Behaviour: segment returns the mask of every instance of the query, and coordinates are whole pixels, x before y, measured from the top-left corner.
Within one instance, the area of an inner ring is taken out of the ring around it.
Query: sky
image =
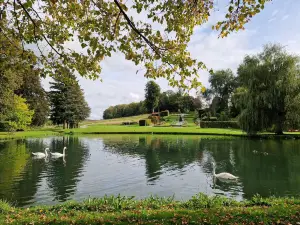
[[[236,74],[236,70],[246,54],[251,55],[262,51],[263,45],[270,43],[280,43],[291,53],[300,54],[300,0],[274,0],[270,3],[266,4],[265,8],[261,13],[257,15],[246,25],[246,29],[231,34],[225,38],[218,38],[218,32],[212,30],[211,28],[216,22],[224,19],[224,12],[220,10],[213,13],[208,22],[200,27],[196,28],[189,45],[189,49],[193,57],[200,61],[204,62],[209,68],[215,69],[213,70],[231,68]],[[91,109],[90,119],[102,119],[103,111],[110,106],[120,104],[125,104],[140,101],[144,99],[144,91],[145,85],[148,80],[144,78],[142,73],[135,74],[139,68],[129,61],[125,60],[124,56],[120,54],[113,54],[111,58],[105,59],[101,64],[102,70],[101,74],[102,82],[100,80],[94,81],[78,77],[82,89],[84,90],[86,99]],[[200,74],[200,80],[204,86],[208,87],[209,74],[206,71]],[[160,86],[163,91],[172,89],[164,79],[155,80]],[[42,82],[46,90],[49,90],[49,79],[47,79]]]

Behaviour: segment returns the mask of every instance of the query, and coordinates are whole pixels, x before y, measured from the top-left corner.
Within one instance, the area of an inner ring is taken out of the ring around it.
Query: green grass
[[[249,201],[239,202],[219,196],[209,197],[203,194],[199,194],[186,201],[176,201],[171,198],[165,198],[151,197],[141,200],[121,196],[97,198],[88,199],[82,202],[68,202],[63,204],[52,206],[36,206],[28,209],[10,207],[0,214],[0,224],[85,224],[127,224],[131,223],[136,224],[297,224],[300,220],[300,200],[291,198],[274,198],[264,199],[258,196],[255,197]]]
[[[39,137],[55,135],[63,134],[65,132],[60,128],[40,128],[40,129],[24,131],[16,132],[0,132],[0,139],[14,139],[30,137]]]
[[[150,134],[148,133],[159,134],[201,134],[206,135],[204,134],[225,135],[241,135],[245,134],[240,130],[230,129],[204,128],[194,127],[154,127],[148,126],[150,127],[130,126],[116,126],[112,125],[108,126],[102,125],[93,125],[86,128],[81,128],[73,129],[69,131],[66,131],[66,133],[79,134],[101,134],[118,133],[120,134],[125,133]]]
[[[85,126],[86,125],[90,126],[91,125],[120,125],[124,122],[138,122],[139,120],[148,118],[149,114],[143,114],[141,115],[129,117],[125,117],[112,119],[102,120],[88,120],[81,123],[81,125]]]

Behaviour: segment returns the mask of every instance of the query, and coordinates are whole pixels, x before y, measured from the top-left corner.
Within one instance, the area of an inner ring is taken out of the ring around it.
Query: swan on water
[[[56,157],[64,157],[65,155],[65,150],[68,148],[64,147],[63,149],[63,153],[55,152],[51,153],[53,152],[50,152],[51,156]]]
[[[212,162],[213,168],[213,176],[219,179],[226,180],[236,180],[239,178],[229,173],[225,172],[217,174],[215,174],[215,167],[216,167],[214,162]]]
[[[32,152],[32,155],[38,158],[43,158],[48,156],[47,150],[48,152],[49,148],[45,148],[45,153],[41,152],[34,152],[36,153]]]

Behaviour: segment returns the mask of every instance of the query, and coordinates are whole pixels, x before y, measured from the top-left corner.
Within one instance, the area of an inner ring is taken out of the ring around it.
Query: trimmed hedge
[[[151,124],[151,120],[149,119],[141,119],[143,120],[139,120],[139,126],[149,126]]]
[[[205,116],[200,120],[205,121],[217,121],[218,120],[217,117],[207,117]]]
[[[161,117],[165,117],[169,116],[169,110],[164,110],[166,111],[161,111],[160,114]]]
[[[128,121],[127,122],[123,122],[122,125],[137,125],[138,123],[139,122]]]
[[[229,128],[240,129],[240,127],[237,121],[200,121],[200,127],[203,128]]]

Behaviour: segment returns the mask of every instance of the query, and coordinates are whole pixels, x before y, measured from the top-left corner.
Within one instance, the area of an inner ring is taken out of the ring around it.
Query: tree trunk
[[[66,127],[66,121],[64,121],[63,124],[63,129],[67,128]]]
[[[285,117],[285,113],[281,112],[279,114],[278,112],[277,122],[276,120],[276,125],[275,134],[278,135],[282,135],[283,133],[283,126]]]

